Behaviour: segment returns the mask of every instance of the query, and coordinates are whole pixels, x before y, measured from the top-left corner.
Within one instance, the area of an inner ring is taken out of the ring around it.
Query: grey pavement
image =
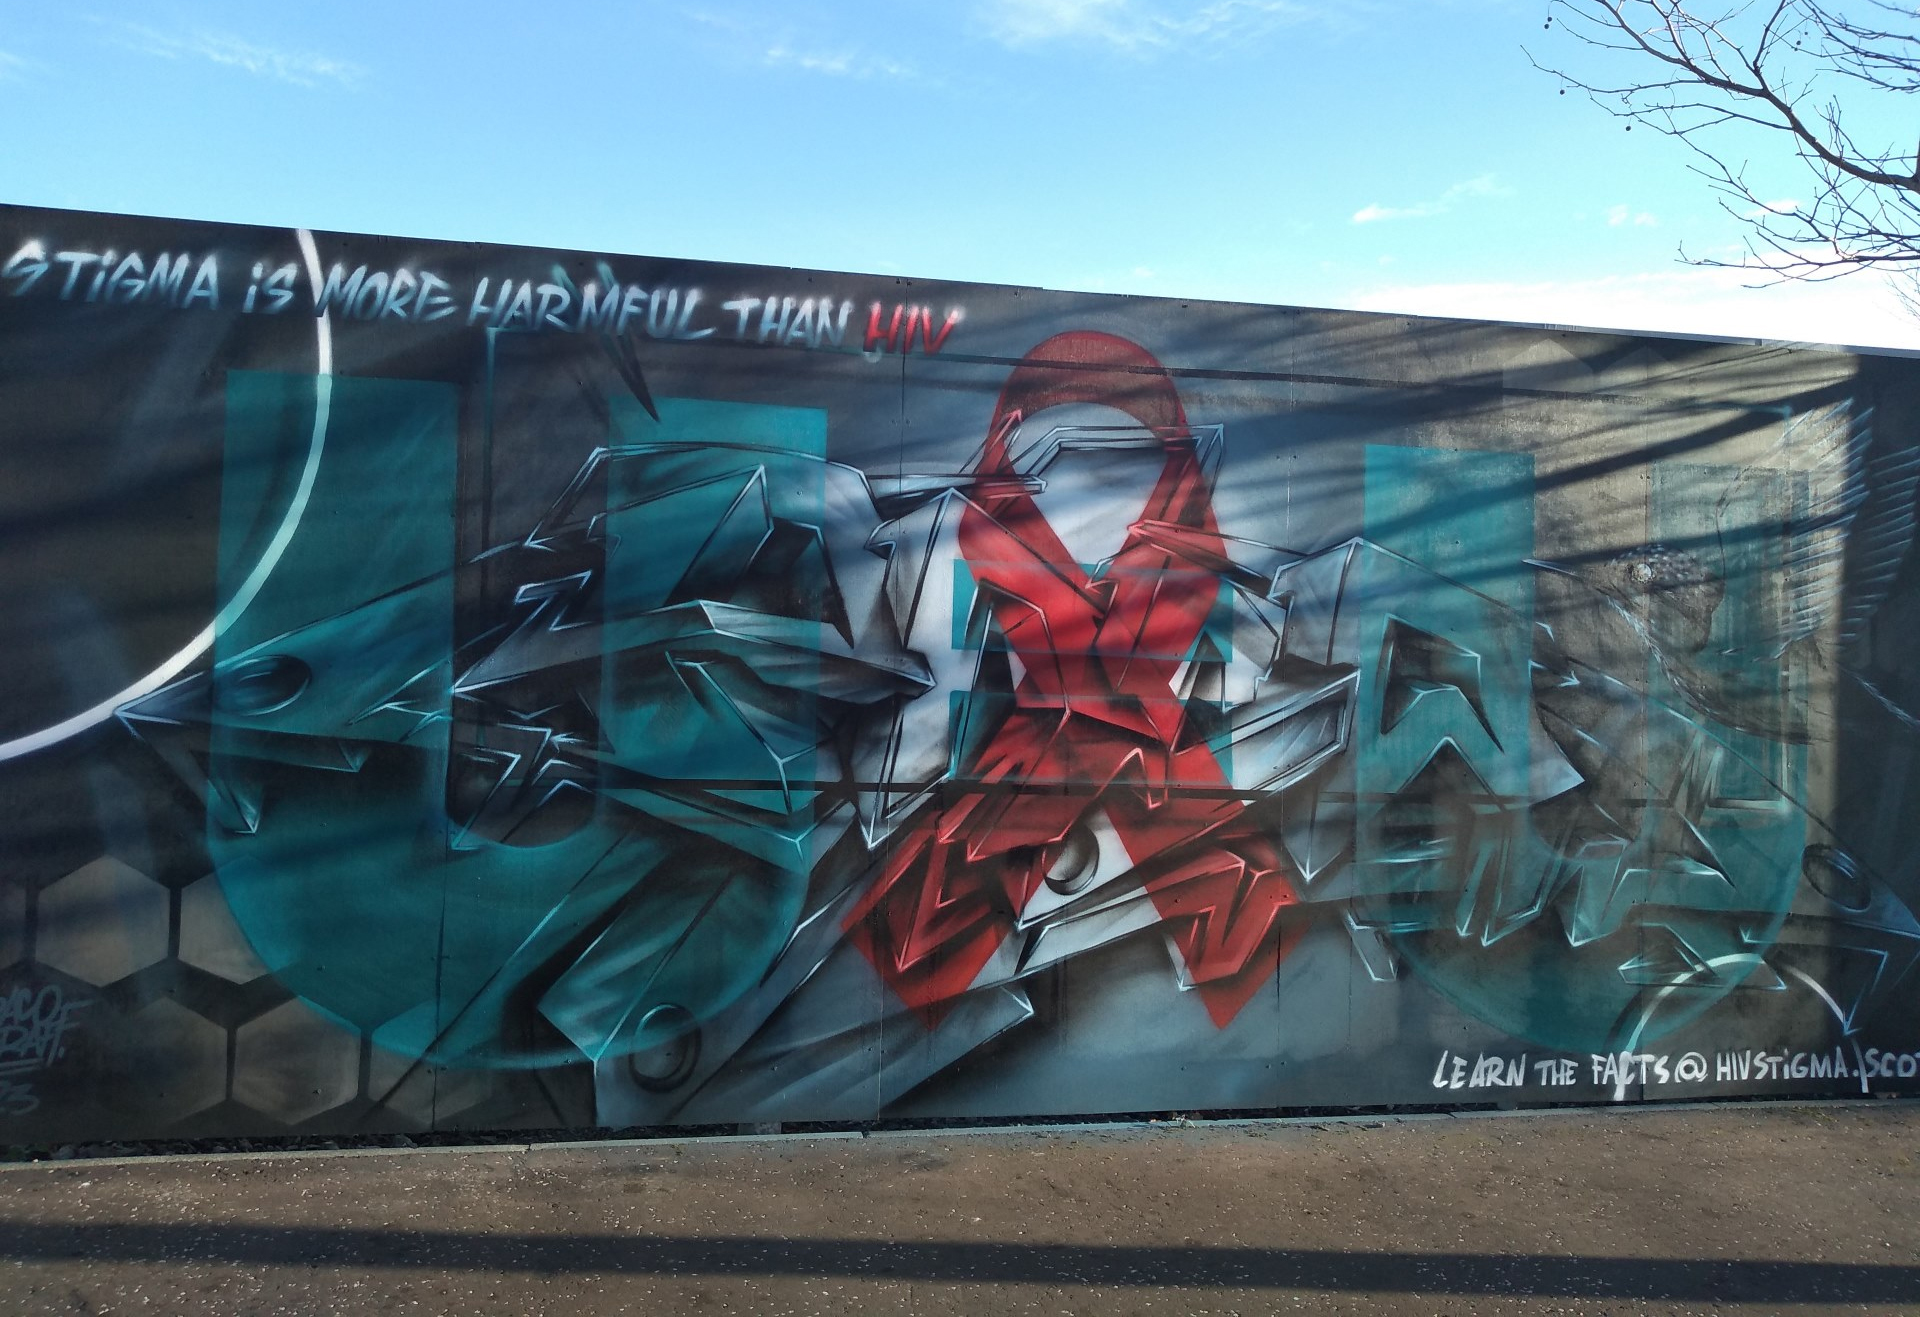
[[[41,1313],[966,1313],[1726,1313],[1920,1311],[1920,1102],[1877,1102],[1370,1120],[1090,1128],[76,1161],[0,1166],[0,1312]]]

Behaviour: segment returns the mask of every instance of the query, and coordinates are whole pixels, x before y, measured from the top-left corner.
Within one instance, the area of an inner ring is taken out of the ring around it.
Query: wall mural
[[[516,1126],[613,1126],[1360,1105],[1520,1103],[1918,1090],[1920,578],[1911,561],[1920,459],[1920,366],[1898,356],[1159,300],[0,208],[0,612],[10,644],[0,699],[0,1141]]]

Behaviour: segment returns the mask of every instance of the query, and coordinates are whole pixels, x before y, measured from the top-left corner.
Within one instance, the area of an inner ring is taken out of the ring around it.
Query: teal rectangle
[[[452,386],[428,382],[236,371],[228,373],[219,552],[220,598],[231,601],[270,554],[275,558],[246,607],[217,637],[215,658],[225,658],[307,623],[347,611],[412,583],[452,571],[454,551],[458,394]],[[451,644],[452,578],[445,574],[438,600]]]
[[[441,989],[444,895],[437,871],[445,856],[444,808],[452,635],[458,391],[438,383],[235,371],[228,378],[219,560],[221,590],[233,615],[216,636],[209,786],[208,850],[233,915],[253,950],[287,988],[364,1029],[433,999]],[[285,703],[249,701],[236,674],[258,666],[288,674]]]
[[[1530,617],[1532,610],[1531,569],[1525,565],[1534,545],[1534,466],[1531,454],[1370,445],[1366,447],[1364,538]]]

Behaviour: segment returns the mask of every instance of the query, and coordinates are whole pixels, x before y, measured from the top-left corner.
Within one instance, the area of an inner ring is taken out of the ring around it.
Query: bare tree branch
[[[1855,0],[1849,13],[1843,0],[1751,0],[1717,12],[1700,9],[1696,0],[1549,0],[1550,20],[1608,60],[1636,65],[1641,77],[1611,82],[1528,58],[1614,115],[1674,138],[1694,152],[1694,167],[1720,195],[1723,209],[1747,226],[1749,241],[1742,259],[1687,258],[1697,264],[1754,270],[1764,279],[1827,279],[1872,266],[1920,270],[1920,123],[1905,145],[1863,146],[1845,117],[1840,92],[1877,99],[1880,107],[1910,108],[1894,98],[1920,91],[1920,6],[1891,0]],[[1736,154],[1744,135],[1771,134],[1801,169],[1809,189],[1807,200],[1769,200],[1750,179],[1750,163]]]

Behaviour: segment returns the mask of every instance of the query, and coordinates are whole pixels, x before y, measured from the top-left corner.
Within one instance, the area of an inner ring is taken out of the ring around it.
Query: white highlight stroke
[[[229,629],[251,604],[287,549],[304,515],[320,466],[330,414],[333,359],[329,313],[317,316],[317,371],[313,428],[305,466],[281,523],[252,571],[214,619],[180,650],[134,683],[94,705],[51,726],[0,743],[0,763],[53,746],[112,718],[120,706],[148,695],[175,679],[212,647],[218,635]],[[314,290],[320,288],[323,278],[316,246],[310,232],[302,228],[295,232]]]

